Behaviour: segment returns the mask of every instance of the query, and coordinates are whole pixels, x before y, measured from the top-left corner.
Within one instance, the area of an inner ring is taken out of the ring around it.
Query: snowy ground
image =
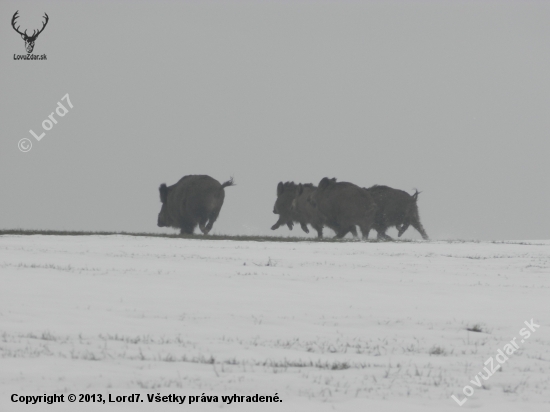
[[[441,411],[454,410],[507,411],[550,411],[550,241],[488,243],[484,242],[296,243],[192,240],[122,236],[0,236],[0,411],[149,411],[153,410],[338,411]],[[72,394],[141,395],[139,403],[74,403],[28,405],[10,402],[10,396],[54,394]],[[484,362],[516,336],[519,349],[479,388],[470,382],[485,367]],[[148,404],[146,394],[220,397],[218,403]],[[221,395],[256,395],[279,395],[281,403],[222,403]],[[521,343],[519,332],[531,318],[540,327]],[[461,408],[450,396],[454,394],[461,401],[466,384],[475,391]],[[483,332],[467,331],[478,324]]]

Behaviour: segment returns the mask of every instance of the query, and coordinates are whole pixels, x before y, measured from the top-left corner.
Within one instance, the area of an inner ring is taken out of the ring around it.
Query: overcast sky
[[[304,235],[300,228],[269,230],[277,218],[272,212],[278,181],[317,182],[326,175],[365,186],[384,184],[407,191],[420,190],[419,209],[425,229],[435,239],[541,239],[550,237],[550,3],[525,1],[371,1],[93,1],[1,1],[0,6],[0,87],[0,228],[174,232],[156,225],[160,205],[158,185],[174,183],[186,174],[207,174],[222,182],[233,176],[238,186],[226,189],[225,203],[212,233]],[[22,30],[40,28],[44,11],[49,14],[49,24],[36,40],[34,55],[47,54],[47,61],[14,61],[14,54],[26,54],[24,43],[9,22],[17,9]],[[30,128],[40,135],[43,122],[67,92],[74,107],[38,142],[29,134]],[[21,138],[30,138],[33,150],[23,154],[17,147]],[[420,238],[411,226],[405,237]]]

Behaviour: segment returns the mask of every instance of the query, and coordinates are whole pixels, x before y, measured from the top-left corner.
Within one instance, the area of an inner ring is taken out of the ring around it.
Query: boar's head
[[[279,220],[272,228],[273,231],[281,225],[287,225],[291,230],[293,225],[293,220],[292,203],[296,195],[298,186],[293,182],[280,182],[277,186],[277,198],[272,212],[279,215]]]
[[[168,207],[167,203],[168,199],[169,188],[163,182],[159,188],[160,195],[160,199],[162,203],[161,211],[158,216],[158,221],[157,223],[158,227],[165,227],[172,226],[170,216],[168,212]]]

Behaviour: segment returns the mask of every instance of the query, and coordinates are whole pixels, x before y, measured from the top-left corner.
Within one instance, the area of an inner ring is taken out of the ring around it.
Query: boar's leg
[[[334,221],[329,219],[325,222],[327,227],[328,227],[335,232],[335,234],[334,239],[335,239],[339,238],[339,234],[342,230],[341,227]],[[344,235],[348,232],[346,231],[341,237],[346,236]]]
[[[410,224],[411,223],[407,222],[403,224],[402,224],[400,228],[398,230],[398,237],[401,237],[403,233],[407,230]]]
[[[199,222],[199,228],[203,234],[205,234],[207,233],[207,229],[206,229],[205,225],[208,219],[206,218],[201,218],[201,220]]]
[[[371,229],[374,228],[378,234],[381,232],[385,232],[385,229],[382,229],[385,225],[381,223],[377,223],[376,216],[377,218],[377,212],[376,214],[377,206],[373,203],[369,205],[368,204],[365,213],[361,220],[360,219],[359,224],[363,237],[362,235],[363,240],[367,240]]]
[[[217,214],[215,217],[211,217],[208,222],[208,223],[205,228],[204,235],[208,235],[213,226],[213,225],[217,219]]]
[[[315,230],[316,230],[318,234],[318,238],[321,239],[323,238],[323,226],[321,225],[312,225]]]
[[[294,229],[293,228],[293,223],[294,222],[290,221],[288,223],[287,221],[287,226],[289,229],[290,230]]]
[[[387,228],[387,226],[386,225],[376,224],[372,227],[377,231],[377,240],[393,240],[391,237],[386,234]]]
[[[340,239],[344,237],[347,233],[348,231],[339,230],[334,237],[334,239]]]
[[[339,227],[334,227],[333,230],[334,230],[336,234],[334,238],[336,239],[340,239],[344,237],[349,231],[349,229],[343,229]]]
[[[378,230],[377,239],[380,240],[384,240],[391,241],[393,240],[390,236],[385,233],[385,229],[384,231],[380,230],[379,232]]]
[[[420,221],[415,219],[411,223],[414,228],[419,232],[424,240],[429,240],[429,238],[422,225]]]
[[[351,225],[344,229],[343,230],[340,226],[334,231],[336,231],[336,235],[335,237],[336,239],[340,239],[344,237],[350,232],[354,238],[358,237],[357,231],[355,225]]]
[[[364,240],[368,240],[368,236],[370,232],[371,228],[371,224],[366,223],[362,223],[360,226],[360,227],[362,234],[362,239]]]
[[[203,231],[204,235],[208,235],[212,228],[219,215],[220,210],[218,208],[218,210],[211,213],[208,219],[208,223],[205,227],[205,231]]]
[[[275,230],[279,228],[281,225],[285,223],[282,217],[279,217],[278,221],[271,227],[271,230]]]
[[[306,223],[302,222],[300,222],[300,225],[302,229],[305,233],[309,233],[309,230]]]
[[[194,229],[195,225],[194,223],[187,220],[183,219],[182,220],[180,223],[180,230],[181,228],[180,234],[193,234]]]

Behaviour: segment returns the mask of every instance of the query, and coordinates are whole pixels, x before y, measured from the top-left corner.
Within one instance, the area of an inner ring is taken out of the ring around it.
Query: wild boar
[[[381,185],[375,185],[367,189],[368,188],[364,188],[372,197],[377,206],[377,210],[373,227],[378,233],[377,238],[383,240],[392,240],[392,238],[386,234],[387,229],[393,226],[397,228],[399,232],[398,236],[400,237],[411,223],[418,230],[424,239],[429,239],[419,220],[417,204],[418,191],[412,196],[404,191]]]
[[[324,219],[325,224],[336,232],[336,238],[342,238],[349,232],[356,236],[356,225],[360,227],[364,239],[368,239],[368,234],[374,222],[376,210],[376,206],[371,196],[368,192],[356,185],[348,182],[336,182],[335,178],[330,179],[326,177],[320,181],[317,189],[312,194],[309,198],[310,203],[319,211]]]
[[[311,224],[313,228],[317,231],[319,238],[322,238],[323,220],[321,216],[305,199],[316,189],[312,184],[297,185],[293,182],[279,182],[277,189],[277,199],[274,206],[273,213],[279,215],[279,220],[271,227],[272,231],[277,229],[282,225],[287,225],[290,230],[292,230],[294,223],[299,223],[304,232],[309,233],[309,229],[306,225]]]
[[[208,234],[217,219],[224,201],[225,193],[224,188],[234,185],[233,178],[222,184],[208,175],[186,175],[173,185],[168,187],[164,183],[159,187],[160,197],[162,204],[161,210],[158,216],[158,226],[179,228],[182,234],[192,234],[197,224],[204,235]]]

